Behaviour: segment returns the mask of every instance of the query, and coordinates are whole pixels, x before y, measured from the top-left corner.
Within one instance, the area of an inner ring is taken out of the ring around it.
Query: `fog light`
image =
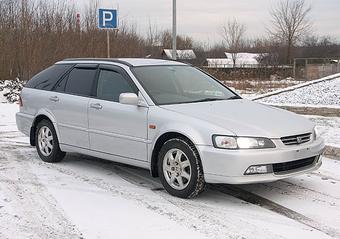
[[[262,174],[271,173],[272,171],[272,166],[270,165],[253,165],[255,166],[250,166],[246,171],[244,174],[247,175],[258,174]]]

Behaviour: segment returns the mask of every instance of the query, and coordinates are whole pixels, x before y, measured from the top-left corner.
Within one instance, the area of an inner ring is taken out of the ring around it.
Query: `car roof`
[[[118,63],[126,65],[130,67],[133,66],[142,66],[161,65],[187,65],[185,64],[180,62],[169,60],[156,59],[144,58],[69,58],[58,62],[55,64],[72,63]]]

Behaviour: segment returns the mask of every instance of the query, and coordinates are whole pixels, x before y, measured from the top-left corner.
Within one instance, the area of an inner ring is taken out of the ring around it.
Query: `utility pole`
[[[107,58],[110,58],[110,40],[109,33],[109,29],[106,29],[107,37]]]
[[[293,77],[295,81],[296,78],[296,58],[294,58],[293,65]]]
[[[175,60],[177,59],[176,52],[177,52],[176,45],[177,44],[176,41],[177,36],[176,29],[176,0],[173,0],[173,19],[172,36],[172,59]]]

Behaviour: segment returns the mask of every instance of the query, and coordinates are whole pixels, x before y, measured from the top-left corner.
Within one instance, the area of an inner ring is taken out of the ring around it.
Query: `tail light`
[[[19,102],[18,100],[19,107],[23,107],[23,102],[20,94],[19,96]]]

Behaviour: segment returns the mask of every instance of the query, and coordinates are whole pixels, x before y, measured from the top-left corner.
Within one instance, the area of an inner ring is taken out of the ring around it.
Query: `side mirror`
[[[121,93],[119,97],[119,102],[122,104],[133,105],[137,106],[139,102],[139,100],[138,96],[134,93]]]

